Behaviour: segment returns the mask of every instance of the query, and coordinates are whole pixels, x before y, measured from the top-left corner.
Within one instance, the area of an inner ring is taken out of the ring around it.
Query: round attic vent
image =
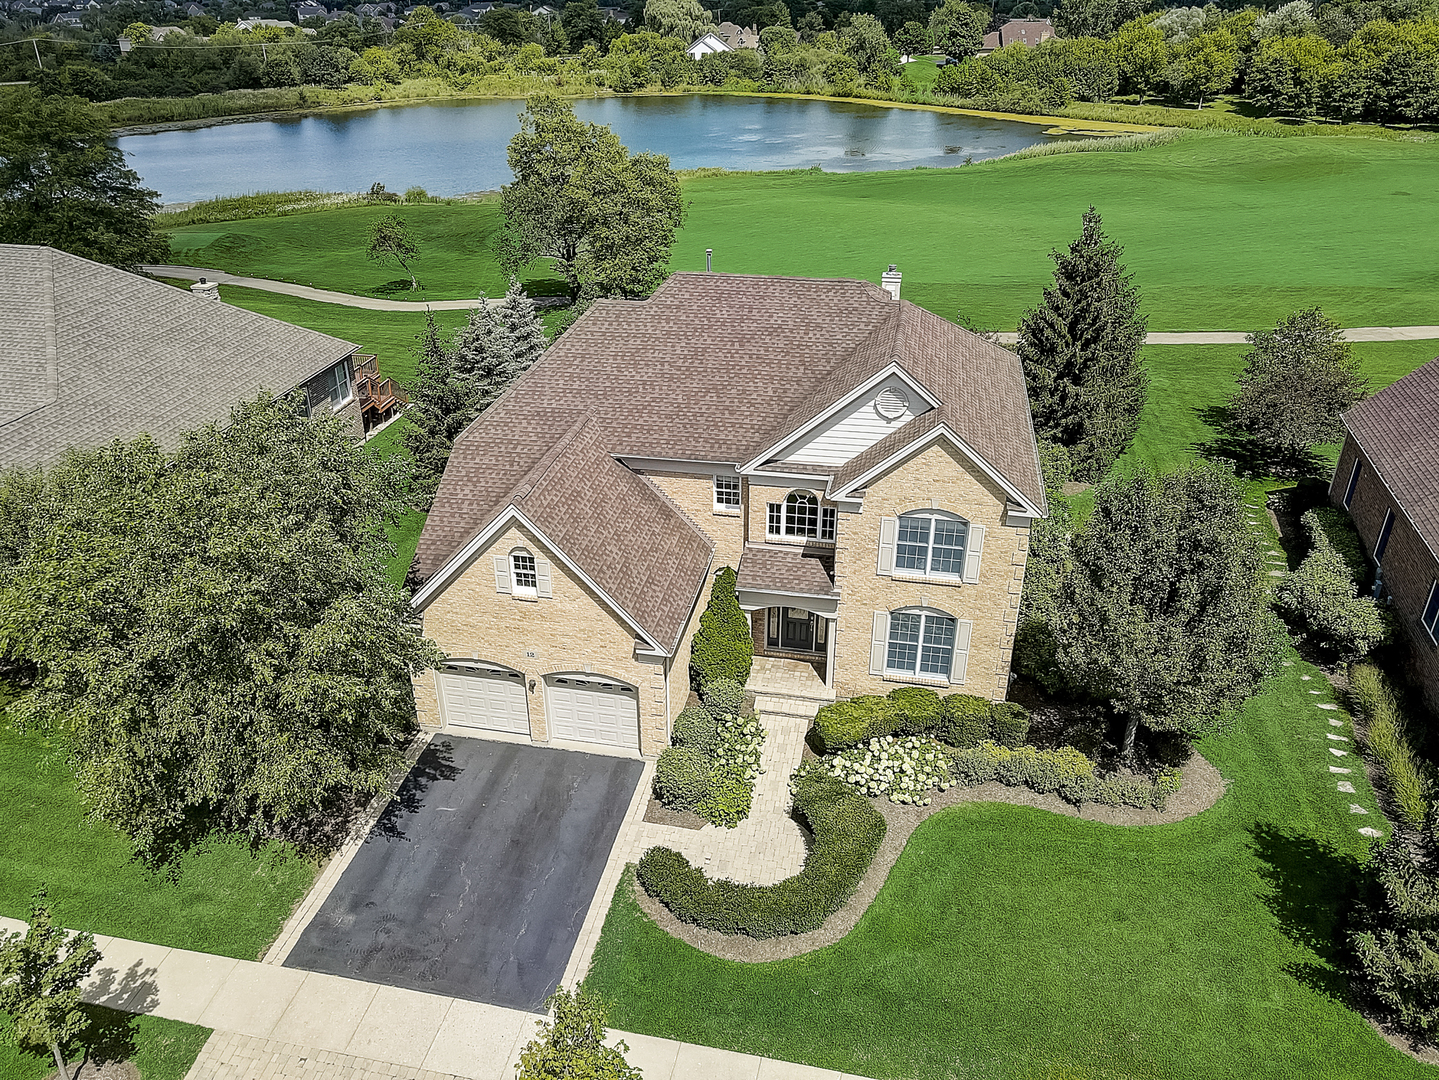
[[[903,415],[909,406],[908,398],[903,391],[895,387],[887,387],[878,394],[875,403],[875,409],[878,415],[887,420],[894,420]]]

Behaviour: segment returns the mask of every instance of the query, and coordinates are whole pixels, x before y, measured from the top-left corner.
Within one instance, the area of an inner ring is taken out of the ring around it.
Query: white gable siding
[[[841,410],[801,440],[792,443],[776,455],[779,459],[818,465],[841,465],[870,447],[913,418],[929,410],[927,403],[899,377],[892,376],[865,394],[862,399]],[[892,420],[881,415],[876,409],[876,400],[885,390],[902,392],[908,403],[902,412]]]

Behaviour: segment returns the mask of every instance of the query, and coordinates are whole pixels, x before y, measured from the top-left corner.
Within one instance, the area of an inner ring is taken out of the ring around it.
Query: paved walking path
[[[95,941],[104,958],[84,987],[86,1001],[126,1012],[156,1015],[216,1030],[186,1077],[192,1080],[513,1080],[520,1050],[536,1033],[537,1014],[339,977],[98,935]],[[627,1060],[651,1080],[850,1080],[847,1074],[642,1035],[613,1031],[610,1038],[628,1043]],[[25,930],[25,923],[0,917],[0,934]]]
[[[288,295],[315,301],[378,311],[413,312],[455,310],[469,310],[477,306],[478,300],[403,301],[361,296],[287,282],[229,274],[218,270],[166,264],[141,266],[143,271],[157,276],[193,280],[204,278],[209,281]],[[1378,342],[1439,339],[1439,325],[1429,326],[1349,328],[1343,331],[1343,337],[1350,342]],[[1146,335],[1146,344],[1246,344],[1247,331],[1195,331],[1191,332],[1154,332]],[[1018,333],[1004,332],[997,335],[999,342],[1010,346],[1017,342]]]

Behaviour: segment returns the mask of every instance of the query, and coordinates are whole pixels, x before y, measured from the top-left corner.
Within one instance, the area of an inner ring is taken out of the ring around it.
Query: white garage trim
[[[509,667],[480,660],[450,660],[435,674],[441,713],[447,730],[500,732],[529,738],[531,734],[525,676]]]
[[[638,690],[634,685],[602,675],[576,672],[562,672],[544,676],[547,715],[551,740],[607,746],[639,752],[639,729]]]

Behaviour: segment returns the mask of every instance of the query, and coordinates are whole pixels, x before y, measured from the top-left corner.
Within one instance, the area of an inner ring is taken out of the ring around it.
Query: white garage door
[[[599,676],[579,674],[547,675],[546,681],[551,737],[559,740],[603,744],[638,750],[638,695],[635,687]]]
[[[448,664],[436,676],[447,726],[458,729],[470,728],[530,735],[525,679],[522,674],[504,667],[487,665],[482,662],[474,665]]]

